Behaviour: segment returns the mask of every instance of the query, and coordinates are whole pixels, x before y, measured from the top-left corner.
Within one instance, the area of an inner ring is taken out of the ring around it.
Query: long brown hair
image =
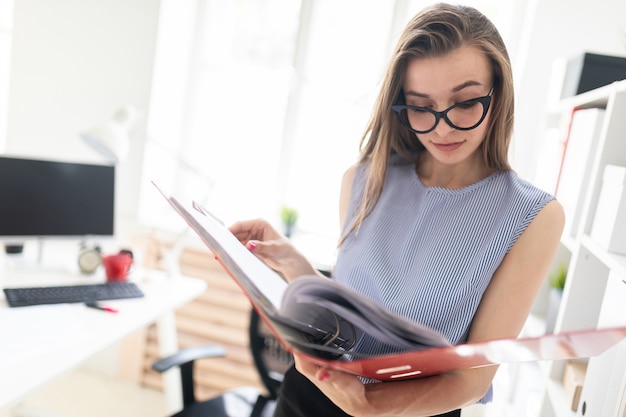
[[[474,8],[440,3],[424,9],[409,22],[402,33],[389,63],[371,118],[361,141],[361,151],[359,162],[366,166],[367,176],[365,189],[357,217],[345,237],[357,229],[376,204],[382,192],[384,179],[390,156],[396,154],[413,163],[417,163],[417,154],[424,148],[411,132],[402,125],[390,107],[404,99],[402,86],[409,61],[415,58],[428,58],[442,56],[464,45],[472,45],[484,53],[491,66],[494,90],[491,108],[490,122],[481,149],[483,160],[487,167],[496,170],[509,170],[508,151],[513,129],[514,117],[514,95],[511,64],[506,47],[497,29],[489,19]]]

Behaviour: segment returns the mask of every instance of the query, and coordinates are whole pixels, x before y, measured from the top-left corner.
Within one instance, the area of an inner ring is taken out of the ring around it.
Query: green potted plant
[[[281,218],[284,228],[284,233],[287,238],[291,237],[293,230],[298,218],[298,211],[292,207],[284,206],[281,209]]]
[[[561,302],[563,291],[567,276],[567,265],[561,262],[554,271],[549,275],[550,288],[549,295],[548,308],[546,322],[546,333],[552,333],[554,330]]]
[[[566,264],[562,263],[558,265],[556,270],[551,274],[550,279],[551,288],[562,292],[564,288],[566,280],[567,274],[567,269]]]

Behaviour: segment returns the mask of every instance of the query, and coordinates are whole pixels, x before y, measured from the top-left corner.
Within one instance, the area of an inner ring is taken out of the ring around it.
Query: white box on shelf
[[[556,197],[561,203],[566,213],[564,236],[577,238],[584,199],[589,183],[592,166],[594,160],[606,110],[599,108],[581,108],[573,110],[565,139],[563,158],[560,169],[556,190]]]
[[[603,183],[597,205],[591,232],[591,237],[604,247],[608,251],[626,255],[626,167],[611,165],[607,165],[604,170],[603,179]]]
[[[574,361],[570,360],[566,362],[562,382],[566,397],[572,411],[577,411],[587,368],[587,362]]]
[[[604,295],[601,309],[598,321],[598,327],[602,328],[626,326],[626,275],[612,270],[609,274]]]

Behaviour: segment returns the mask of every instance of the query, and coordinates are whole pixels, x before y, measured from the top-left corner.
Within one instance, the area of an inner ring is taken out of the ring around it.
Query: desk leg
[[[156,322],[159,351],[161,357],[175,353],[178,349],[177,333],[174,312],[170,312],[161,316]],[[174,368],[162,374],[163,380],[163,385],[167,409],[169,413],[174,413],[182,410],[182,392],[180,376],[180,372],[178,368]]]

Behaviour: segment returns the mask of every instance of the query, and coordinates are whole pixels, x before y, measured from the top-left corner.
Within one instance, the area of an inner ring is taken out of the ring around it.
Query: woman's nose
[[[447,122],[444,117],[441,117],[438,121],[435,127],[434,132],[435,132],[440,136],[445,136],[455,129]]]

